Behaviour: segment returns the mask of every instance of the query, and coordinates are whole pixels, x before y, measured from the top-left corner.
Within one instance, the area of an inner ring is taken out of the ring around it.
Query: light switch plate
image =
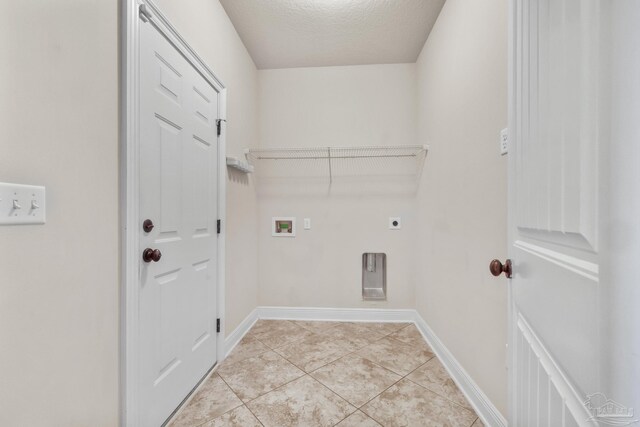
[[[44,224],[46,220],[46,206],[45,187],[19,184],[4,183],[0,183],[0,225],[37,224]]]
[[[508,129],[506,128],[501,131],[500,136],[500,154],[505,156],[508,152]]]
[[[390,217],[389,220],[389,229],[393,230],[397,230],[401,229],[401,218],[399,217]]]

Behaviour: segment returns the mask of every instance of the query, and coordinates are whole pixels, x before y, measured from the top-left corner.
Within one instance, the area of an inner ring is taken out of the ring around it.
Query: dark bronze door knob
[[[490,264],[490,271],[492,275],[497,277],[504,273],[507,278],[512,278],[512,263],[510,259],[507,259],[503,265],[498,259],[493,259]]]
[[[161,258],[162,254],[161,254],[160,250],[156,249],[147,248],[143,251],[143,255],[142,257],[144,262],[148,263],[152,261],[154,262],[158,262]]]

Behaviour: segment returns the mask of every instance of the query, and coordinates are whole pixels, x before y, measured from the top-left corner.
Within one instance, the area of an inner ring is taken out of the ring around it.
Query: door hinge
[[[217,234],[220,234],[221,232],[221,221],[219,218],[217,221]]]
[[[227,121],[223,119],[218,119],[216,120],[217,132],[217,136],[220,136],[221,134],[222,128],[222,124],[221,126],[222,121]]]
[[[216,332],[219,333],[221,332],[221,320],[222,319],[218,318],[216,320]]]

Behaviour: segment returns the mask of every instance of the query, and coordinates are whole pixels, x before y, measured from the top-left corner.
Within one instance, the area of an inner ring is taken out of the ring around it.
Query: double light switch
[[[46,219],[45,210],[45,187],[28,185],[5,183],[0,183],[0,225],[35,224],[44,224]]]

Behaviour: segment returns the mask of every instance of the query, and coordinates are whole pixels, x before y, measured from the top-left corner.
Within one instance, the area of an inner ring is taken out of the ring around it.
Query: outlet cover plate
[[[390,217],[389,220],[389,229],[393,230],[397,230],[401,229],[401,217]]]

